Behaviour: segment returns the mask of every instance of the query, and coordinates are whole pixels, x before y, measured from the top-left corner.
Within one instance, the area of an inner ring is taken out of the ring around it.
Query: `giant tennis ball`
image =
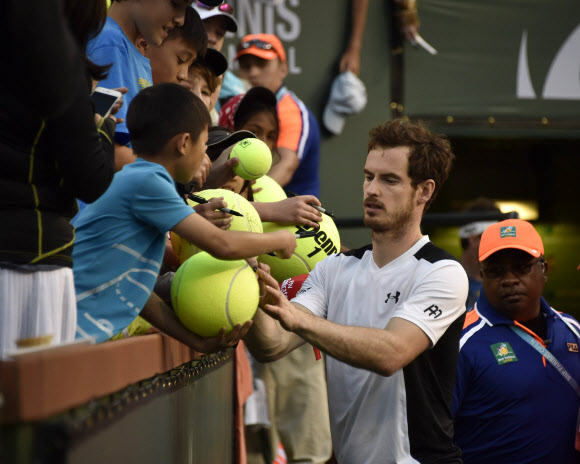
[[[259,139],[253,138],[248,138],[240,141],[234,145],[230,154],[230,158],[237,157],[240,161],[233,169],[236,174],[240,177],[247,180],[252,180],[260,178],[270,170],[272,163],[272,157],[271,152],[267,145]]]
[[[259,285],[255,274],[247,262],[243,260],[225,261],[214,258],[206,252],[201,252],[187,260],[180,266],[175,275],[172,283],[171,294],[172,305],[177,316],[183,325],[191,331],[201,336],[207,337],[216,336],[221,328],[225,327],[228,334],[236,324],[243,324],[252,318],[257,308],[259,300]]]
[[[340,249],[340,239],[338,231],[334,223],[331,218],[323,214],[323,218],[317,229],[300,225],[290,226],[285,226],[273,223],[264,223],[264,232],[269,232],[284,229],[291,231],[293,233],[316,230],[317,232],[315,237],[297,239],[297,247],[294,253],[290,259],[281,259],[265,254],[258,257],[259,261],[269,265],[271,269],[271,274],[278,282],[282,282],[287,279],[298,275],[310,273],[317,263],[332,254],[338,253]]]
[[[259,215],[253,206],[244,197],[229,190],[221,189],[211,189],[195,193],[195,194],[208,200],[217,197],[224,197],[227,207],[242,214],[242,217],[234,216],[229,229],[227,230],[247,231],[261,233],[263,232],[262,224]],[[171,234],[171,241],[174,252],[181,263],[200,251],[204,251],[173,232]],[[194,206],[199,204],[191,200],[187,200],[189,205]]]
[[[287,196],[280,184],[270,177],[265,175],[256,180],[256,181],[252,186],[252,190],[254,191],[261,188],[261,190],[253,194],[254,200],[258,202],[275,202],[283,200],[287,198]]]

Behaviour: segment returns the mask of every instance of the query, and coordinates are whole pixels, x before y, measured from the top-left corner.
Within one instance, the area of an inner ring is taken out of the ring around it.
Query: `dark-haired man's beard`
[[[393,238],[398,238],[404,235],[411,221],[413,213],[415,207],[414,202],[414,194],[408,200],[408,202],[401,208],[393,211],[388,209],[382,211],[383,214],[372,217],[365,215],[363,221],[366,227],[370,228],[373,233],[387,233]]]

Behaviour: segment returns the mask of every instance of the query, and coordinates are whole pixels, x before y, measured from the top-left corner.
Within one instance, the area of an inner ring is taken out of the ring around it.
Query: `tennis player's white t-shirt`
[[[326,363],[332,436],[335,455],[341,464],[461,463],[460,452],[453,444],[453,424],[450,412],[458,357],[458,345],[465,314],[468,280],[464,270],[454,257],[434,245],[424,236],[404,254],[380,269],[373,260],[371,246],[332,256],[317,264],[293,302],[303,305],[315,315],[341,325],[384,328],[392,317],[402,318],[418,326],[429,337],[432,346],[404,368],[387,377],[348,365],[329,356]]]

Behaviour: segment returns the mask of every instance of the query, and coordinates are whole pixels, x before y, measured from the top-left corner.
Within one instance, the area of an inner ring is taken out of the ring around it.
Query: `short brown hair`
[[[385,148],[391,148],[404,146],[410,149],[408,160],[409,161],[408,174],[411,179],[411,184],[415,188],[422,182],[431,179],[436,183],[433,194],[425,206],[424,212],[427,210],[436,197],[441,187],[448,178],[455,157],[452,151],[451,145],[445,135],[433,133],[420,123],[414,123],[407,120],[395,119],[373,128],[369,133],[368,152],[378,147]]]
[[[173,136],[183,133],[189,133],[193,142],[197,141],[203,132],[211,123],[211,118],[207,109],[203,103],[198,97],[181,85],[170,83],[163,83],[148,87],[140,91],[132,100],[127,111],[126,122],[134,152],[139,155],[156,156],[160,154],[165,146]]]
[[[197,73],[205,80],[209,90],[213,94],[216,90],[220,82],[220,78],[215,74],[211,68],[204,63],[199,60],[195,60],[190,66],[188,72],[191,73],[192,71]]]
[[[184,24],[181,26],[177,26],[170,30],[165,40],[172,40],[180,38],[198,55],[204,56],[206,52],[208,39],[204,24],[200,17],[198,12],[193,8],[187,7],[185,13]]]

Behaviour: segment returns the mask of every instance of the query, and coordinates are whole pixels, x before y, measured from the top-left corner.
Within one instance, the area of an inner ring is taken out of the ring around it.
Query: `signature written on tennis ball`
[[[322,250],[327,256],[332,254],[336,254],[338,250],[334,243],[334,239],[328,235],[325,231],[318,229],[318,231],[312,239],[314,239],[315,245],[318,244],[319,246],[315,246],[312,252],[307,255],[309,258],[314,256]],[[296,229],[295,233],[297,233],[315,230],[313,227],[304,226],[300,225],[296,225]],[[310,238],[305,239],[300,240],[310,240]]]

